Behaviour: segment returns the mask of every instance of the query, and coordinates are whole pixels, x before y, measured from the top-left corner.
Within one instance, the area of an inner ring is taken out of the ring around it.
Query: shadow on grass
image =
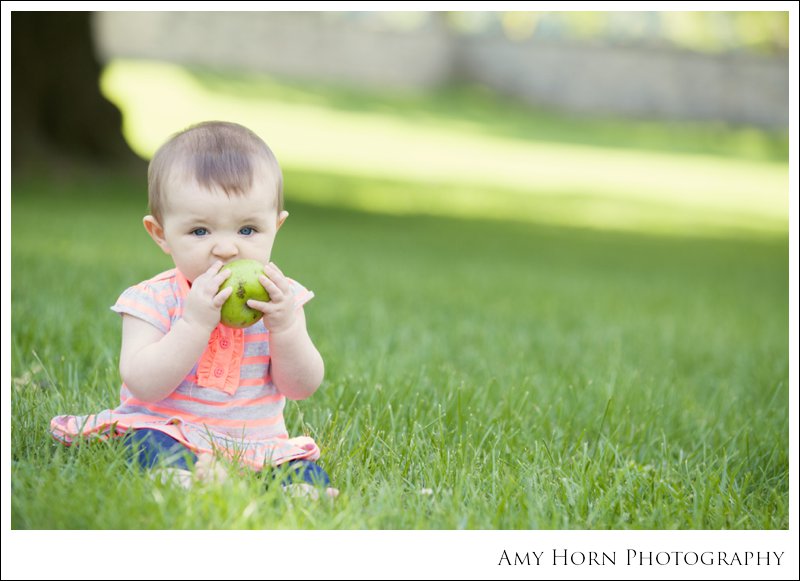
[[[754,227],[752,214],[714,209],[713,213],[702,209],[688,210],[654,201],[623,198],[536,194],[498,188],[469,187],[462,183],[436,184],[342,174],[288,167],[284,172],[288,210],[300,217],[307,210],[329,216],[332,222],[343,221],[447,224],[449,228],[468,230],[476,228],[533,236],[541,232],[553,237],[560,232],[567,239],[577,241],[613,240],[634,247],[641,241],[661,241],[665,244],[723,243],[727,240],[736,245],[764,244],[788,249],[788,220],[760,218],[760,223]],[[12,209],[21,211],[16,218],[32,213],[34,217],[57,216],[76,231],[81,230],[81,216],[107,215],[108,220],[131,224],[141,230],[140,218],[147,213],[146,181],[131,175],[99,170],[88,166],[74,166],[54,172],[42,171],[15,174],[12,184]],[[18,227],[13,231],[12,242],[27,234]]]
[[[751,307],[776,301],[785,309],[788,289],[788,233],[780,228],[768,233],[704,226],[663,233],[657,229],[632,231],[577,227],[574,223],[536,222],[523,215],[518,219],[446,215],[446,208],[436,207],[434,190],[417,191],[414,205],[387,212],[386,208],[358,207],[379,189],[385,199],[407,195],[410,184],[291,170],[287,172],[287,208],[291,215],[276,244],[275,261],[293,264],[317,285],[327,285],[326,277],[348,277],[352,271],[375,286],[366,293],[405,292],[385,286],[395,279],[404,290],[403,272],[435,278],[445,294],[451,291],[448,280],[475,280],[484,293],[505,286],[501,294],[528,293],[544,276],[573,281],[570,292],[591,293],[592,284],[604,284],[647,295],[692,293],[696,285],[714,287],[719,295],[748,296]],[[136,180],[76,169],[69,179],[44,175],[16,177],[12,184],[12,252],[15,282],[19,272],[38,273],[35,278],[69,265],[92,271],[121,291],[130,280],[141,280],[173,265],[149,239],[140,221],[147,212],[146,192]],[[542,208],[559,206],[564,200],[535,199]],[[469,304],[470,291],[460,286],[454,290]],[[661,209],[649,207],[642,211],[654,217]],[[494,280],[481,280],[481,271]],[[431,208],[425,206],[425,196],[429,196]],[[484,191],[478,195],[503,195]]]

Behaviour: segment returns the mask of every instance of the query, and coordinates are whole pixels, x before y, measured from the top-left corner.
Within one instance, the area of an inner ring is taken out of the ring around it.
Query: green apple
[[[261,312],[247,306],[247,300],[252,299],[265,302],[270,300],[268,293],[259,281],[259,276],[264,274],[264,265],[257,260],[245,259],[239,259],[222,267],[231,271],[231,275],[221,284],[220,291],[233,286],[233,292],[223,305],[221,309],[221,323],[229,327],[240,328],[248,327],[259,321],[264,316]]]

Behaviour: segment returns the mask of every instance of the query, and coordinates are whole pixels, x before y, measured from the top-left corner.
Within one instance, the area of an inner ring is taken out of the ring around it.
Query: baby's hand
[[[290,328],[296,320],[294,301],[291,291],[290,282],[276,265],[271,262],[264,269],[267,276],[261,275],[258,279],[271,298],[269,302],[258,301],[251,299],[246,302],[248,306],[263,313],[265,326],[272,333],[278,333]]]
[[[223,263],[217,260],[207,271],[195,279],[187,296],[183,314],[184,321],[202,331],[210,334],[220,321],[220,311],[222,306],[233,291],[232,287],[219,291],[220,285],[231,275],[231,271],[227,269],[220,270]]]

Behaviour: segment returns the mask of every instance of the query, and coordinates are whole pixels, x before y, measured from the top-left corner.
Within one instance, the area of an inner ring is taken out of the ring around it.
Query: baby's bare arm
[[[321,383],[324,375],[324,364],[321,356],[308,335],[303,308],[297,308],[292,295],[290,282],[273,262],[265,267],[266,276],[260,277],[260,281],[270,296],[270,302],[249,300],[247,305],[264,313],[264,323],[270,334],[270,351],[272,380],[278,390],[290,399],[305,399],[314,393]]]
[[[196,279],[187,297],[183,315],[166,334],[145,321],[129,315],[124,315],[120,361],[120,374],[127,387],[136,398],[150,402],[161,400],[174,391],[200,358],[207,347],[211,333],[219,322],[221,306],[230,295],[232,288],[217,292],[221,283],[231,274],[228,270],[219,270],[223,263],[219,262]]]
[[[184,320],[178,320],[166,335],[149,323],[135,317],[124,315],[121,353],[120,358],[120,374],[127,387],[137,399],[150,402],[158,401],[168,396],[180,383],[201,356],[207,345],[208,337],[198,332]]]
[[[272,380],[278,390],[290,399],[304,399],[313,394],[322,382],[324,374],[324,364],[321,356],[308,335],[304,313],[301,308],[297,313],[293,324],[287,328],[270,332],[270,347]]]

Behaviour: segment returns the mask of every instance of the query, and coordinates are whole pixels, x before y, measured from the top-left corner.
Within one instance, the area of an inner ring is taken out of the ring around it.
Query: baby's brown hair
[[[186,178],[193,179],[203,188],[219,187],[229,196],[246,192],[251,188],[257,163],[263,162],[275,180],[277,212],[283,211],[283,179],[280,167],[273,153],[262,139],[244,126],[232,122],[210,121],[194,125],[174,135],[158,149],[150,163],[148,171],[148,196],[150,213],[161,223],[169,179],[175,177],[174,171],[182,171]]]

